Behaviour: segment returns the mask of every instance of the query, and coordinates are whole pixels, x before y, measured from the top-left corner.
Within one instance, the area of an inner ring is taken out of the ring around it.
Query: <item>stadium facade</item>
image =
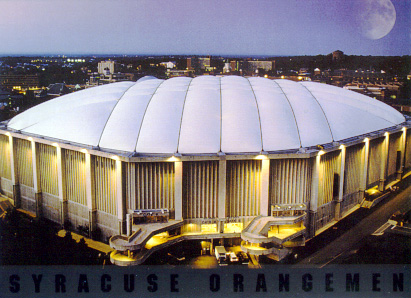
[[[223,77],[202,76],[194,78],[174,78],[166,80],[145,77],[136,82],[121,82],[93,88],[60,97],[34,107],[1,124],[0,129],[0,192],[14,202],[15,206],[72,229],[87,228],[90,235],[108,241],[116,250],[112,255],[112,262],[121,265],[141,264],[151,252],[183,240],[196,239],[217,241],[225,238],[242,239],[241,246],[244,251],[256,255],[269,254],[280,260],[287,255],[292,247],[299,246],[362,206],[372,206],[375,202],[365,199],[366,192],[382,192],[403,178],[411,169],[411,122],[394,109],[374,99],[337,87],[316,83],[231,76]]]

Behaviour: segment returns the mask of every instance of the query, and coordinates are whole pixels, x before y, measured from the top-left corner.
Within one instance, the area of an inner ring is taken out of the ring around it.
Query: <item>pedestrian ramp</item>
[[[388,229],[392,229],[396,226],[397,222],[392,220],[388,220],[388,221],[376,230],[372,235],[375,236],[379,236],[383,235],[386,230]]]

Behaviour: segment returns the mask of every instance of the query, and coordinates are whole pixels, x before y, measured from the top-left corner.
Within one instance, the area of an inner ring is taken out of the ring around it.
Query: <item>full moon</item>
[[[396,12],[394,6],[390,0],[361,0],[357,7],[357,15],[358,19],[359,29],[362,35],[367,38],[374,40],[379,39],[387,35],[392,29],[395,23],[396,19]]]

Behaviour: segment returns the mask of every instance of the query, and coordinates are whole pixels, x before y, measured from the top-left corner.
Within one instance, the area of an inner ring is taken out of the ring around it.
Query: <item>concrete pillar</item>
[[[362,158],[362,169],[360,177],[360,192],[361,198],[363,198],[367,185],[367,181],[369,158],[369,154],[370,142],[369,138],[365,138],[364,141],[363,153]]]
[[[176,161],[174,162],[175,168],[175,182],[174,180],[175,186],[175,191],[174,195],[175,201],[175,220],[182,220],[182,196],[183,188],[182,190],[183,182],[183,165],[181,161]]]
[[[218,218],[223,220],[218,221],[220,226],[219,228],[219,232],[222,233],[224,232],[224,220],[226,216],[226,182],[227,164],[226,157],[222,156],[219,161],[218,174]]]
[[[57,144],[55,143],[52,145],[56,147],[57,164],[58,186],[58,195],[60,203],[60,222],[63,227],[67,218],[67,200],[65,192],[66,185],[66,181],[64,171],[64,164],[61,147]]]
[[[117,156],[116,163],[116,200],[117,204],[118,226],[118,232],[120,235],[125,233],[125,215],[126,214],[125,209],[125,198],[123,186],[122,163]]]
[[[81,151],[85,154],[85,165],[86,187],[86,197],[87,205],[89,213],[89,238],[93,238],[94,233],[97,227],[96,214],[97,213],[96,208],[95,185],[92,156],[88,152],[85,148]]]
[[[129,236],[131,235],[132,227],[132,214],[126,214],[126,235]]]
[[[344,186],[344,181],[345,167],[346,151],[346,147],[343,145],[340,146],[341,151],[340,156],[340,166],[339,179],[340,177],[339,184],[339,192],[338,197],[335,208],[335,219],[338,220],[341,218],[341,202],[343,201],[343,197],[344,193],[343,194]]]
[[[310,200],[309,217],[310,226],[309,229],[309,236],[310,238],[315,236],[316,226],[316,219],[318,202],[319,190],[319,171],[321,156],[320,151],[317,155],[314,160],[312,172],[311,196]]]
[[[33,179],[33,183],[35,195],[36,205],[36,217],[41,217],[42,215],[42,195],[41,190],[40,175],[38,163],[37,152],[37,148],[36,144],[32,138],[30,136],[29,141],[31,142],[32,158]]]
[[[19,208],[21,207],[20,188],[18,183],[17,174],[17,170],[15,166],[16,166],[14,155],[14,141],[12,135],[9,133],[5,133],[7,134],[9,138],[10,158],[11,177],[13,196],[14,207]]]
[[[380,177],[378,188],[379,191],[384,191],[386,178],[387,166],[388,160],[389,140],[389,134],[387,131],[385,134],[385,139],[383,143],[382,149],[382,153]]]
[[[264,216],[268,216],[269,214],[269,177],[270,161],[269,159],[265,157],[262,161],[261,176],[261,186],[260,194],[261,192],[260,209],[260,214]]]
[[[397,178],[398,180],[402,179],[403,172],[404,170],[404,166],[406,142],[407,128],[405,127],[403,127],[402,132],[400,143],[401,159],[400,164],[400,168],[397,172]]]

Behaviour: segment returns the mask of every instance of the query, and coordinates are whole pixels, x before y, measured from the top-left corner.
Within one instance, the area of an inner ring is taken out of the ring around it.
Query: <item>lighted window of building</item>
[[[217,224],[202,224],[201,227],[201,232],[204,233],[217,233]]]
[[[243,229],[243,223],[225,223],[224,226],[224,232],[227,233],[241,233],[241,232]]]

